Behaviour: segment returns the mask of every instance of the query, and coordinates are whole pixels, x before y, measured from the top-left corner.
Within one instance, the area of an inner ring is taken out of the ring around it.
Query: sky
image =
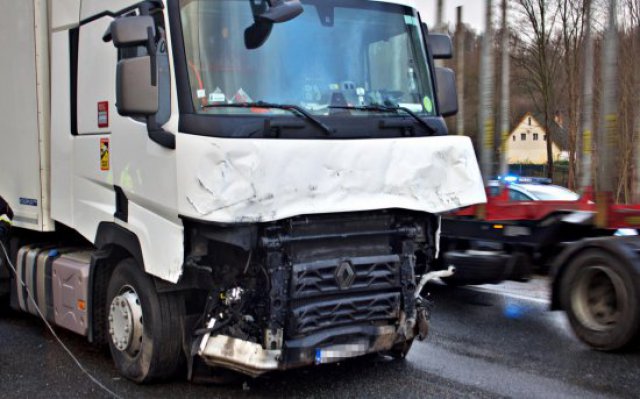
[[[452,29],[455,25],[456,15],[456,6],[463,6],[463,21],[477,31],[482,31],[484,28],[484,20],[485,0],[443,0],[445,5],[444,16],[444,20],[449,23]],[[426,21],[430,27],[434,25],[435,21],[436,7],[436,0],[417,0],[420,13],[423,19],[426,17]]]

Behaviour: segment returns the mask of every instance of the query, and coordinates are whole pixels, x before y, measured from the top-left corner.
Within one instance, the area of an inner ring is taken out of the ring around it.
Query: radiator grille
[[[378,321],[395,319],[399,318],[400,304],[400,293],[385,293],[383,294],[367,295],[336,299],[335,300],[312,303],[297,307],[292,310],[290,324],[290,335],[294,336],[307,335],[323,328],[333,327],[360,322]]]
[[[340,284],[340,265],[344,262],[337,260],[324,260],[294,265],[291,283],[291,298],[298,299],[347,291],[351,292],[395,288],[399,287],[399,264],[400,260],[397,255],[384,256],[352,258],[347,260],[353,272],[353,282],[347,287]]]

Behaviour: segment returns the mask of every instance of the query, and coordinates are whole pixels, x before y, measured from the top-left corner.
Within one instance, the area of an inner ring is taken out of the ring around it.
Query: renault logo
[[[335,279],[340,289],[347,289],[351,287],[355,280],[356,276],[354,269],[350,262],[345,261],[340,264],[336,270],[335,275]]]

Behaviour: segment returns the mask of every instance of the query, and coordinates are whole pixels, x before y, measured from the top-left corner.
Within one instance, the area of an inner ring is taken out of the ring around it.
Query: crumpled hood
[[[336,140],[225,139],[179,134],[177,139],[179,188],[179,211],[182,216],[219,223],[266,222],[301,215],[399,208],[432,213],[439,213],[487,201],[481,176],[470,138],[459,136],[383,139]]]

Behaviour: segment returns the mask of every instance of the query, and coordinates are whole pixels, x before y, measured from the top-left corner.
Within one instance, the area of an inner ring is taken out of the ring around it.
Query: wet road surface
[[[436,285],[428,288],[436,301],[430,337],[426,342],[416,342],[406,361],[395,361],[378,355],[342,363],[278,374],[229,386],[195,385],[178,380],[150,386],[140,386],[120,378],[107,353],[94,348],[83,339],[59,330],[60,337],[97,378],[122,398],[242,398],[265,397],[415,398],[480,397],[555,398],[640,397],[640,351],[622,354],[608,354],[591,351],[574,338],[562,313],[548,312],[544,293],[531,284],[511,283],[495,287],[474,289],[453,289]],[[0,316],[0,398],[41,398],[110,397],[82,374],[35,317],[13,313]]]

